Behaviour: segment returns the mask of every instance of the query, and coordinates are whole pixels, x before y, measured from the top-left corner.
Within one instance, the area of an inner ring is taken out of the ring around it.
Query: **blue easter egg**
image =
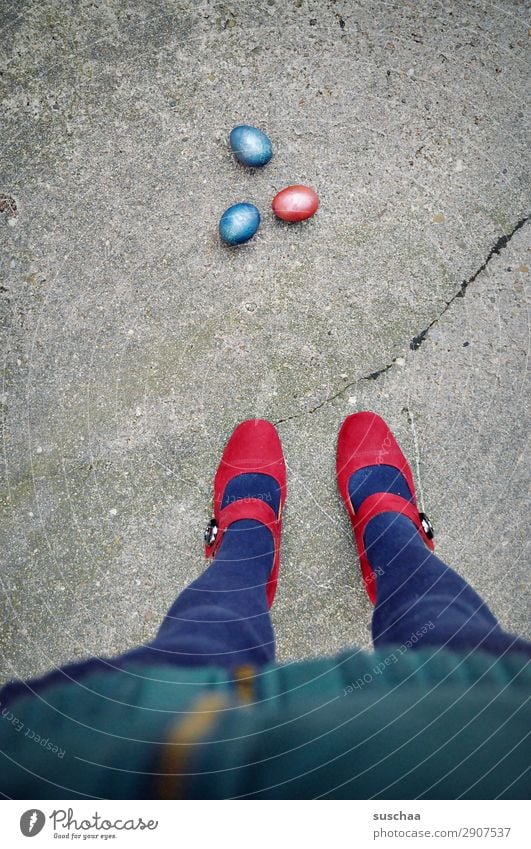
[[[252,238],[258,229],[260,222],[260,213],[256,206],[250,203],[245,202],[234,205],[225,210],[219,222],[219,233],[222,240],[229,245],[238,245],[247,241]]]
[[[272,148],[271,143],[267,135],[263,132],[255,127],[248,125],[237,125],[230,133],[229,140],[231,148],[236,158],[243,164],[250,167],[261,167],[268,163],[272,155]]]

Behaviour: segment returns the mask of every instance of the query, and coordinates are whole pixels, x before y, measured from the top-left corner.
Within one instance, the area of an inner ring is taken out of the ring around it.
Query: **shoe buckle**
[[[434,529],[433,525],[427,515],[423,512],[419,512],[419,518],[423,529],[426,536],[430,540],[434,538]]]
[[[204,535],[204,540],[207,546],[211,546],[215,542],[218,532],[218,525],[214,516],[210,520],[205,530]]]

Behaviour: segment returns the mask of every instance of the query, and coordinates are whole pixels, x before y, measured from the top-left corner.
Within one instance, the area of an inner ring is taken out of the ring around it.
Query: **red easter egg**
[[[316,192],[309,187],[302,185],[291,185],[280,191],[275,197],[272,202],[272,207],[273,211],[278,218],[290,222],[298,222],[309,218],[317,211],[319,204],[319,198]]]

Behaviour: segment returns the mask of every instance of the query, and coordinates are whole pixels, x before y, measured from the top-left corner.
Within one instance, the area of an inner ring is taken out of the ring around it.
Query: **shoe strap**
[[[364,531],[368,523],[376,516],[382,513],[391,512],[398,513],[413,521],[425,543],[430,549],[434,549],[433,539],[429,537],[423,524],[423,520],[427,522],[431,529],[431,524],[424,515],[420,513],[416,504],[395,494],[386,492],[374,493],[366,498],[354,514],[353,519],[354,530],[362,540]]]
[[[269,528],[273,535],[276,549],[278,542],[277,538],[279,534],[278,523],[279,517],[275,513],[271,506],[261,499],[253,498],[241,498],[232,502],[222,509],[217,516],[211,520],[209,527],[216,529],[215,539],[211,543],[206,545],[206,556],[210,557],[215,555],[225,531],[233,522],[244,519],[253,519]]]

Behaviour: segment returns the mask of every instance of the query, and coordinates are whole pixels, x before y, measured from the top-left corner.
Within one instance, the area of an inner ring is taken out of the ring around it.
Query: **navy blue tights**
[[[170,662],[180,665],[194,665],[213,664],[230,668],[246,663],[262,665],[273,660],[275,655],[275,640],[266,597],[266,585],[273,565],[274,553],[273,537],[268,528],[254,520],[245,519],[233,523],[226,531],[214,560],[204,573],[179,595],[168,612],[155,639],[152,643],[127,653],[122,659]],[[281,493],[278,484],[271,476],[260,474],[241,474],[230,481],[223,494],[222,508],[234,501],[251,497],[263,499],[278,514]]]
[[[94,658],[56,670],[33,684],[34,693],[66,677],[75,681],[94,668],[117,668],[136,660],[152,663],[169,662],[178,665],[220,665],[229,669],[245,663],[261,665],[274,660],[275,647],[265,588],[273,563],[273,540],[269,529],[252,519],[234,522],[227,530],[214,560],[204,573],[179,595],[166,616],[153,642],[113,659]],[[411,521],[398,513],[384,513],[375,517],[367,526],[364,539],[369,561],[376,574],[377,596],[372,625],[374,646],[399,646],[408,643],[417,648],[434,645],[463,650],[480,648],[495,654],[518,651],[531,656],[531,644],[503,631],[491,611],[474,590],[456,573],[429,550]],[[349,481],[349,491],[354,510],[373,492],[389,491],[406,498],[411,498],[405,479],[393,467],[375,466],[358,471]],[[225,492],[223,506],[236,498],[261,497],[278,513],[280,490],[274,480],[267,475],[241,475],[229,483]],[[2,704],[7,703],[26,691],[26,682],[16,681],[2,689]]]
[[[376,647],[401,644],[413,639],[417,648],[437,645],[459,650],[478,648],[500,654],[508,650],[526,651],[531,657],[531,645],[517,637],[503,631],[487,605],[469,584],[428,549],[411,521],[397,513],[385,513],[375,517],[368,525],[364,537],[366,550],[377,580],[377,601],[373,614],[372,624],[373,642]],[[419,630],[423,634],[416,642]]]
[[[271,532],[264,526],[253,520],[236,521],[226,531],[215,559],[205,572],[179,595],[168,612],[153,643],[135,651],[139,659],[148,654],[147,659],[184,665],[212,664],[231,667],[245,663],[264,664],[273,659],[275,652],[275,640],[266,597],[266,585],[273,564],[273,540]]]
[[[512,649],[531,653],[531,646],[524,641],[503,631],[487,605],[466,581],[428,549],[413,523],[399,513],[384,513],[377,516],[367,525],[364,536],[365,547],[370,564],[376,575],[377,599],[371,622],[374,646],[400,645],[410,641],[417,647],[436,645],[463,650],[480,647],[490,652],[499,653]],[[390,492],[412,501],[406,480],[395,468],[383,465],[358,470],[349,480],[349,493],[355,512],[367,496],[375,492]]]
[[[365,532],[366,551],[377,578],[377,602],[374,610],[372,627],[375,646],[400,645],[410,641],[416,646],[441,645],[454,649],[481,648],[496,653],[512,650],[531,652],[530,644],[503,631],[488,607],[467,583],[428,549],[411,521],[396,512],[377,515],[368,525]],[[231,667],[248,662],[261,665],[274,659],[274,638],[264,589],[273,563],[273,541],[270,532],[262,525],[251,520],[242,520],[231,525],[211,566],[175,600],[154,642],[125,656],[170,661],[180,665],[215,664]],[[411,494],[402,475],[390,466],[375,466],[358,471],[349,481],[349,492],[355,510],[373,492],[388,491],[410,499]],[[230,482],[224,495],[224,505],[237,498],[260,497],[278,511],[280,493],[273,479],[265,475],[242,475]]]

